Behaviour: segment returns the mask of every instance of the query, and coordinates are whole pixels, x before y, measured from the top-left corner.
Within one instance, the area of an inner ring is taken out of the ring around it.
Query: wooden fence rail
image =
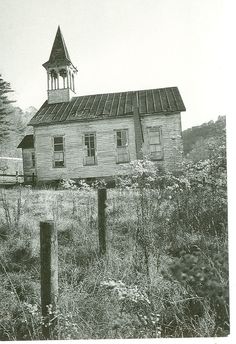
[[[4,177],[5,180],[2,180],[1,183],[6,184],[4,183],[8,182],[13,184],[15,182],[17,185],[19,182],[19,178],[24,178],[24,181],[28,179],[30,179],[30,184],[31,182],[33,186],[34,185],[36,181],[36,178],[34,173],[31,174],[33,175],[19,174],[17,170],[15,173],[16,174],[6,174],[2,173],[1,172],[0,177]],[[13,181],[10,181],[6,179],[8,178],[15,178],[15,180]]]
[[[17,172],[14,174],[0,174],[0,176],[5,177],[18,177],[16,176],[20,177],[24,177],[26,175],[18,174]]]

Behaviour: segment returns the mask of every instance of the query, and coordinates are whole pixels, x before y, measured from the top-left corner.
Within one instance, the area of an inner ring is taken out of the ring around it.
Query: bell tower
[[[77,72],[77,68],[72,64],[66,45],[59,26],[58,27],[56,35],[51,52],[49,59],[43,66],[47,72],[47,82],[48,102],[49,104],[65,102],[69,102],[74,95],[75,97],[75,76]]]

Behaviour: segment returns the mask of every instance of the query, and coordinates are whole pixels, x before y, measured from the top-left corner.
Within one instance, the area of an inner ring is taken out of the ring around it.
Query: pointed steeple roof
[[[46,68],[49,67],[54,67],[62,65],[68,65],[72,64],[63,36],[61,32],[60,26],[58,26],[57,32],[54,41],[50,56],[48,61],[42,65]]]

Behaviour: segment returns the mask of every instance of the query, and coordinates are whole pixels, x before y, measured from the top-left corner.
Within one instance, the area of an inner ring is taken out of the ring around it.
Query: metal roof
[[[17,148],[34,148],[34,140],[33,135],[26,135],[22,140],[18,146]]]
[[[133,106],[138,105],[140,115],[159,114],[167,114],[179,112],[186,110],[177,86],[165,88],[155,89],[103,94],[88,95],[76,97],[73,97],[70,102],[65,102],[50,104],[46,101],[32,119],[29,123],[29,125],[41,125],[79,121],[89,121],[99,119],[105,119],[129,116],[133,114]]]

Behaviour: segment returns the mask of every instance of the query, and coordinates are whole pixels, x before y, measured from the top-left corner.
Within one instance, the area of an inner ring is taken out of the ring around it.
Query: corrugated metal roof
[[[20,143],[17,148],[34,148],[34,142],[33,135],[26,135],[22,140]]]
[[[166,114],[180,112],[186,110],[177,86],[167,88],[144,90],[115,93],[88,95],[76,97],[73,97],[70,102],[65,102],[53,104],[50,104],[46,101],[32,119],[29,123],[29,125],[41,125],[66,122],[79,121],[89,121],[99,119],[104,119],[130,116],[133,112],[133,105],[137,105],[141,116],[155,113],[158,114]]]

